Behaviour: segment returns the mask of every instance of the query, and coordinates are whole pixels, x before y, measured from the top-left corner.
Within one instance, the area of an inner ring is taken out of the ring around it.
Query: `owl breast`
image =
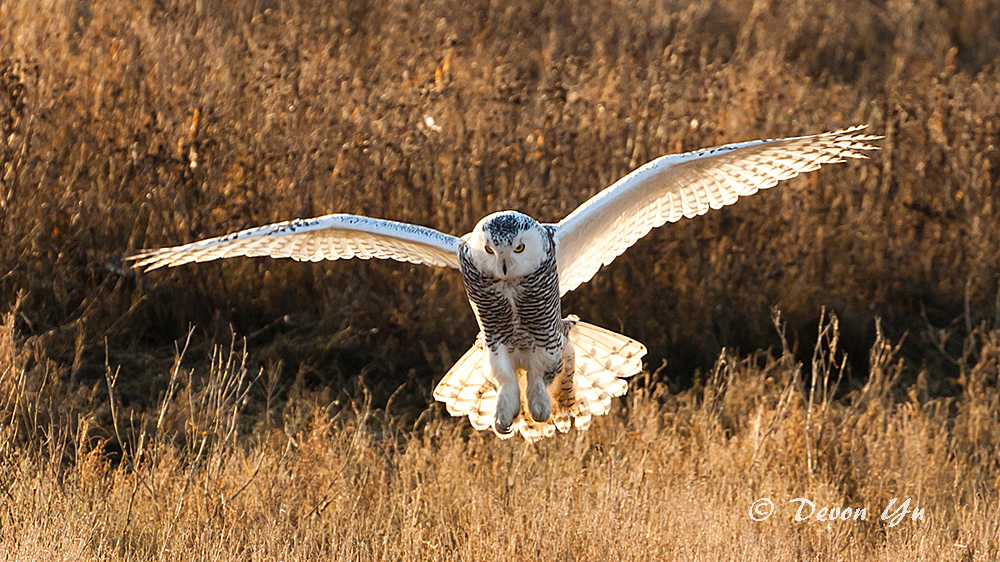
[[[557,265],[553,248],[534,272],[519,278],[500,279],[483,273],[472,260],[466,244],[459,249],[459,261],[467,293],[481,329],[491,350],[502,344],[509,349],[527,350],[542,347],[555,352],[562,344],[563,336]]]

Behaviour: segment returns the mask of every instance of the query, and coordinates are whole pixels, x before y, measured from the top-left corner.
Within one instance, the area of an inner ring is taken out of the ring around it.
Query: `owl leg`
[[[566,341],[563,349],[550,352],[545,350],[534,368],[529,370],[528,377],[527,397],[529,410],[533,419],[540,423],[548,421],[552,413],[552,398],[550,392],[553,382],[558,378],[564,367],[565,351],[565,345],[569,345]]]
[[[494,417],[494,427],[498,434],[506,435],[511,432],[511,427],[520,410],[520,391],[515,370],[506,349],[502,345],[496,350],[490,352],[489,359],[491,371],[499,386]]]
[[[537,422],[542,423],[547,421],[551,414],[551,402],[547,391],[546,384],[547,374],[540,376],[535,372],[528,375],[528,384],[527,393],[528,407],[532,417]]]

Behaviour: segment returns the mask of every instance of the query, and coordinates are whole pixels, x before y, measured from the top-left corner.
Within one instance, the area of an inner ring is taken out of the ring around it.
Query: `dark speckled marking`
[[[503,247],[510,245],[517,234],[531,227],[534,221],[529,217],[520,213],[509,212],[500,214],[488,221],[484,226],[484,230],[489,233],[492,240],[495,245]]]

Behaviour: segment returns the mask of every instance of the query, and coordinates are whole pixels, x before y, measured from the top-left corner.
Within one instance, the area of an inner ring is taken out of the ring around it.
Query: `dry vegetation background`
[[[633,558],[724,559],[827,558],[995,560],[1000,554],[1000,389],[1000,208],[1000,6],[989,0],[598,2],[519,0],[508,2],[171,1],[5,0],[0,9],[0,559],[356,559]],[[393,263],[300,263],[245,258],[140,276],[122,267],[122,257],[138,248],[174,244],[292,217],[351,212],[420,223],[461,235],[486,213],[511,207],[552,222],[631,169],[661,154],[742,140],[818,132],[861,122],[886,136],[873,160],[828,168],[728,208],[654,233],[564,300],[566,310],[647,343],[651,368],[615,413],[592,428],[531,447],[474,432],[427,402],[434,382],[473,341],[475,324],[456,274]],[[870,520],[856,523],[793,523],[786,501],[802,495],[825,505],[865,506]],[[889,528],[877,515],[891,497],[912,497],[926,518]],[[775,499],[779,511],[765,523],[749,521],[749,504],[763,495]]]

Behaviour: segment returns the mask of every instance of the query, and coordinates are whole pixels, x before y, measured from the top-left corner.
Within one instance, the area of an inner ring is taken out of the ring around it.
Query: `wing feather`
[[[805,172],[814,171],[824,164],[843,162],[849,158],[866,158],[865,151],[878,149],[871,142],[882,137],[861,133],[866,124],[819,135],[739,143],[658,158],[637,169],[590,199],[557,224],[555,232],[561,294],[565,294],[592,278],[601,267],[608,264],[652,229],[684,217],[691,218],[733,203],[740,197],[750,195]]]
[[[373,258],[387,259],[445,267],[459,268],[457,253],[460,239],[426,227],[380,219],[344,214],[333,214],[310,219],[297,219],[249,229],[180,246],[143,251],[126,259],[135,261],[134,267],[143,268],[147,271],[166,266],[171,267],[193,262],[201,262],[236,256],[290,258],[300,261],[314,261],[354,258],[368,259]]]

